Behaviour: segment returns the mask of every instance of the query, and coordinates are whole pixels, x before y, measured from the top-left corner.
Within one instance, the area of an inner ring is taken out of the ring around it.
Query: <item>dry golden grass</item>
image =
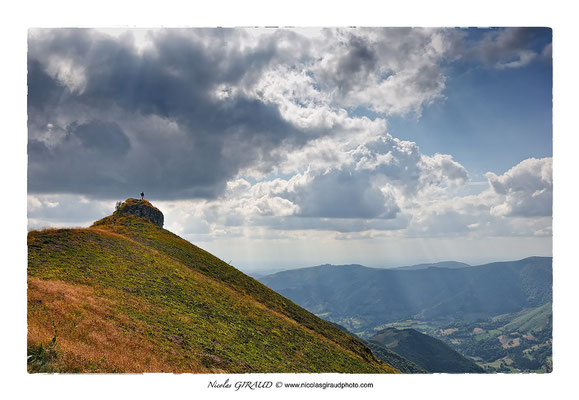
[[[177,356],[169,352],[164,360],[158,356],[154,345],[143,336],[138,321],[134,321],[125,315],[119,314],[115,302],[87,286],[73,285],[59,281],[49,281],[28,277],[28,345],[38,345],[49,340],[56,334],[58,358],[55,370],[87,372],[216,372],[203,367],[197,360],[191,360],[191,364],[181,371],[175,370],[175,364],[171,363],[171,358]]]

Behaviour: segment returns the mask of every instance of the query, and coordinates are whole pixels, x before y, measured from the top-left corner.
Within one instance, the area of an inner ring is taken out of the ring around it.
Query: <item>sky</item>
[[[552,30],[545,28],[448,29],[444,28],[220,29],[30,29],[28,36],[28,228],[85,226],[113,212],[115,203],[145,191],[145,197],[165,213],[165,227],[246,272],[268,271],[330,263],[389,267],[454,259],[472,264],[552,254]]]

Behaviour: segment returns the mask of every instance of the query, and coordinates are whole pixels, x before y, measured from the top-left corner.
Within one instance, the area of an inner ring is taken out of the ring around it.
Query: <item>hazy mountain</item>
[[[356,333],[391,322],[407,319],[436,320],[472,320],[521,311],[526,308],[539,306],[551,300],[552,294],[552,257],[530,257],[523,260],[491,263],[470,268],[432,268],[411,270],[397,269],[374,269],[358,265],[336,266],[327,265],[281,272],[261,278],[261,282],[309,310],[329,320],[337,322]]]
[[[390,269],[403,270],[418,270],[432,268],[443,268],[454,269],[471,267],[471,265],[465,263],[453,261],[442,261],[444,262],[432,263],[418,264],[409,266],[397,267]]]

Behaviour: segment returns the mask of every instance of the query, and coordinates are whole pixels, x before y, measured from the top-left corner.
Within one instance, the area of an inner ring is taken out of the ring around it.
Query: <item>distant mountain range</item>
[[[418,264],[409,266],[397,267],[390,269],[401,270],[418,270],[432,268],[442,268],[455,269],[471,267],[471,265],[465,263],[453,261],[442,261],[444,262],[432,263]]]
[[[338,323],[355,333],[369,335],[373,329],[388,323],[408,319],[431,321],[473,320],[518,312],[526,308],[537,307],[552,300],[552,257],[530,257],[518,261],[498,262],[472,267],[467,264],[452,262],[437,263],[390,269],[369,268],[359,265],[334,266],[328,265],[279,272],[259,279],[262,283],[325,319]]]
[[[443,262],[427,263],[405,266],[387,267],[383,268],[377,267],[381,269],[400,270],[415,270],[431,268],[447,268],[451,269],[472,267],[472,265],[455,261],[441,261]],[[272,275],[277,273],[287,271],[283,268],[275,268],[277,269],[261,270],[243,270],[244,273],[258,280],[269,275]],[[337,265],[325,264],[319,266],[337,266],[344,267],[342,266],[363,267],[363,266],[358,264],[342,265]]]

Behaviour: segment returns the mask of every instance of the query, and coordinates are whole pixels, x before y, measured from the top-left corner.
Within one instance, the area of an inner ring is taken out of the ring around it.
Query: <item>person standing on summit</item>
[[[141,192],[140,196],[141,194],[141,200],[144,200],[144,192]]]

